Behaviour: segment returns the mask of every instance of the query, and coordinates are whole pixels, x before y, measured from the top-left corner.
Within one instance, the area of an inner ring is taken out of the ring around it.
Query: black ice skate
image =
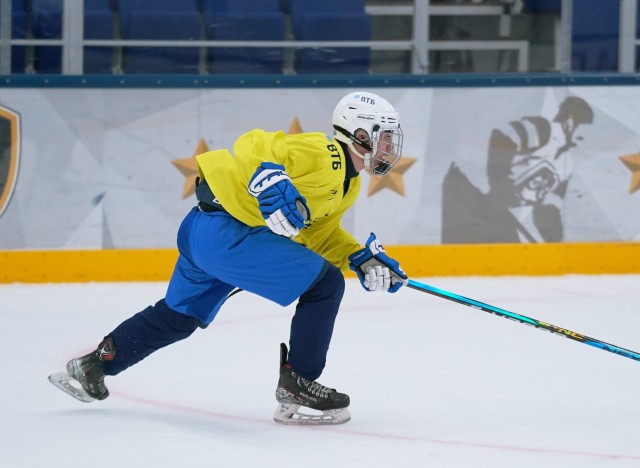
[[[274,421],[283,424],[313,425],[322,424],[342,424],[347,422],[351,419],[348,407],[350,403],[349,396],[334,389],[328,388],[315,381],[308,380],[299,375],[287,362],[288,350],[284,342],[281,346],[280,361],[280,376],[276,392],[276,398],[279,404],[274,414]]]
[[[86,355],[70,360],[67,364],[67,372],[56,373],[49,376],[49,381],[58,388],[73,397],[83,402],[92,402],[96,400],[105,400],[109,395],[108,390],[104,383],[103,362],[111,360],[115,357],[116,351],[111,337],[106,337],[100,344],[96,350]],[[72,382],[77,382],[80,386],[72,385]]]

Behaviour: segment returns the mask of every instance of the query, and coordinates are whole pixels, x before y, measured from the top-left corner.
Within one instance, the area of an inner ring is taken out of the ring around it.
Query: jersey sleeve
[[[311,228],[302,230],[295,240],[322,256],[330,263],[344,271],[349,270],[348,257],[360,249],[360,245],[350,233],[341,227],[339,222],[332,222],[328,219],[316,222]]]
[[[301,243],[322,256],[333,265],[344,271],[349,270],[348,257],[362,248],[352,235],[341,226],[341,219],[344,214],[353,204],[357,198],[360,188],[360,178],[358,177],[352,180],[349,190],[344,196],[340,205],[331,215],[319,219],[309,227],[300,231],[295,240]]]

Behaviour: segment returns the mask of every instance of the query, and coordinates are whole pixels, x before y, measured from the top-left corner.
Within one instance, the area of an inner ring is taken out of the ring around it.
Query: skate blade
[[[48,378],[50,383],[67,394],[80,401],[87,403],[95,401],[83,388],[74,386],[71,382],[77,383],[77,381],[64,372],[50,374]]]
[[[348,408],[344,408],[332,410],[318,411],[314,414],[312,409],[295,404],[287,403],[280,403],[275,412],[273,418],[276,423],[288,425],[332,425],[343,424],[350,421],[351,417]]]

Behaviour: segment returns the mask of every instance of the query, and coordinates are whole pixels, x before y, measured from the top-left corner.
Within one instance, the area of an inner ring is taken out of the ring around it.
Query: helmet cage
[[[392,168],[399,160],[401,156],[403,141],[403,133],[400,126],[392,129],[382,129],[378,128],[373,131],[371,147],[370,163],[373,174],[378,175],[383,175],[389,172]]]
[[[542,203],[547,194],[554,190],[559,184],[559,176],[553,165],[537,156],[534,155],[519,164],[526,167],[523,171],[514,181],[514,186],[516,193],[522,204],[537,204]]]

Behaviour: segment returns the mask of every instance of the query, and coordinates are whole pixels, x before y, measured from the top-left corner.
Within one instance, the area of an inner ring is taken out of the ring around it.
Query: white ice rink
[[[160,351],[119,376],[106,379],[112,396],[104,402],[80,403],[56,389],[46,380],[49,373],[63,370],[68,359],[89,351],[118,323],[164,295],[165,283],[50,285],[0,285],[1,326],[0,331],[0,465],[9,468],[36,467],[60,468],[269,467],[465,467],[517,468],[528,467],[640,467],[640,363],[407,288],[394,295],[364,292],[355,280],[348,280],[346,296],[338,318],[325,372],[319,381],[350,394],[352,421],[340,427],[286,427],[272,422],[280,341],[287,341],[292,308],[283,309],[244,291],[230,299],[210,328],[198,331],[189,339]],[[623,276],[577,276],[537,278],[441,278],[421,279],[429,284],[640,352],[640,276]]]

